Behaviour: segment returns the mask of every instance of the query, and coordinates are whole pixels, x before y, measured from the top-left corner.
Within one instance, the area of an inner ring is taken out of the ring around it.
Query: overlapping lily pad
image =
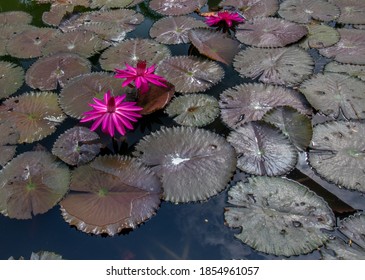
[[[285,174],[295,167],[297,160],[297,151],[288,138],[278,128],[263,122],[253,121],[239,127],[234,131],[230,133],[227,139],[235,149],[238,157],[237,166],[241,170],[251,174],[260,175],[276,176]]]
[[[134,1],[132,0],[91,0],[90,6],[92,9],[99,8],[104,8],[102,9],[111,8],[122,8],[126,7],[132,3]]]
[[[35,89],[46,90],[56,90],[59,84],[62,87],[72,78],[82,74],[91,73],[91,64],[88,59],[82,57],[76,54],[70,53],[56,53],[56,54],[41,58],[34,63],[28,70],[26,74],[26,83],[31,87]]]
[[[259,47],[282,47],[292,43],[296,42],[308,33],[306,27],[300,25],[292,22],[276,18],[268,18],[256,18],[252,20],[239,25],[236,32],[236,38],[241,42],[248,45]]]
[[[326,65],[324,70],[325,72],[338,73],[346,74],[350,76],[358,78],[364,81],[365,81],[365,65],[359,65],[343,64],[337,63],[339,62],[332,61]]]
[[[353,246],[338,237],[334,238],[332,237],[325,245],[325,247],[321,248],[320,252],[323,260],[365,260],[365,250],[361,248],[358,246]]]
[[[14,25],[4,24],[0,24],[0,55],[6,55],[7,53],[6,46],[9,39],[26,30],[33,29],[37,28],[35,27],[30,25],[24,24]]]
[[[256,17],[265,17],[274,15],[277,11],[279,7],[279,5],[278,0],[226,0],[222,0],[219,5],[222,7],[227,6],[232,6],[236,8],[241,11],[244,15],[246,19],[252,19]]]
[[[309,154],[309,162],[316,172],[327,180],[345,188],[358,190],[365,193],[365,143],[364,139],[365,131],[365,123],[353,121],[348,122],[342,121],[334,121],[315,126],[313,130],[313,136]]]
[[[312,106],[326,115],[338,117],[341,112],[346,118],[355,119],[360,119],[365,118],[365,82],[362,81],[344,74],[332,73],[327,73],[323,74],[318,74],[310,79],[302,83],[299,89],[306,97]]]
[[[246,49],[238,53],[234,59],[234,68],[244,77],[248,77],[254,79],[258,78],[259,81],[266,83],[278,84],[279,85],[293,86],[298,84],[307,78],[312,74],[314,62],[310,55],[305,51],[297,47],[289,47],[287,48],[266,49],[252,48]]]
[[[161,184],[157,177],[148,169],[135,160],[129,157],[115,156],[99,157],[89,165],[78,167],[73,173],[70,187],[71,191],[65,199],[61,201],[61,209],[63,217],[70,225],[74,225],[80,230],[87,233],[115,235],[125,229],[135,228],[139,224],[147,220],[154,214],[160,203],[161,188]]]
[[[335,5],[324,0],[286,0],[281,3],[278,13],[280,16],[288,20],[300,23],[309,23],[313,19],[323,21],[331,21],[336,19],[340,14],[339,8]]]
[[[6,99],[0,107],[0,121],[10,122],[15,125],[15,127],[20,136],[19,143],[25,142],[29,143],[40,140],[54,132],[56,127],[66,118],[58,104],[58,95],[51,92],[30,92],[19,96]]]
[[[348,0],[344,1],[340,0],[329,0],[329,2],[334,4],[338,7],[340,8],[340,15],[337,21],[341,23],[352,24],[365,24],[365,3],[364,1],[354,0]]]
[[[191,126],[204,126],[214,121],[214,120],[219,114],[219,110],[218,101],[214,97],[204,94],[192,94],[190,95],[180,96],[175,98],[170,103],[166,109],[166,113],[171,117],[174,117],[174,121],[180,125]]]
[[[157,41],[161,43],[168,44],[174,44],[189,43],[190,41],[188,34],[189,31],[194,28],[207,27],[207,26],[204,22],[189,16],[180,16],[176,17],[166,17],[159,20],[154,23],[151,28],[149,32],[150,36]]]
[[[182,0],[178,1],[172,0],[151,0],[149,3],[149,7],[153,10],[162,15],[175,16],[188,14],[200,9],[202,7],[207,3],[207,0]]]
[[[7,122],[0,122],[0,132],[1,130],[0,137],[0,166],[3,166],[14,157],[16,150],[16,146],[14,145],[18,143],[19,135],[19,133],[17,132],[15,127],[14,124]]]
[[[339,33],[335,28],[322,24],[309,24],[308,26],[307,24],[308,33],[307,37],[300,43],[300,47],[302,47],[305,49],[314,48],[318,49],[331,46],[335,44],[339,41],[340,37]]]
[[[306,187],[293,181],[282,178],[254,177],[249,179],[247,183],[239,182],[229,190],[228,195],[229,197],[228,202],[234,206],[225,209],[225,219],[228,226],[235,228],[240,228],[241,232],[235,235],[235,237],[257,250],[269,254],[288,256],[304,254],[310,253],[324,244],[328,237],[321,229],[332,230],[335,224],[335,218],[327,203],[320,197]]]
[[[32,20],[32,15],[23,11],[10,11],[6,12],[1,12],[0,15],[0,25],[2,24],[15,25],[30,24]]]
[[[261,120],[265,113],[278,106],[290,106],[296,109],[303,114],[311,114],[311,110],[303,95],[294,90],[278,86],[259,84],[254,83],[250,84],[245,83],[226,90],[220,95],[220,100],[219,105],[221,109],[221,118],[225,124],[234,129],[245,123],[252,121]]]
[[[167,46],[161,44],[149,39],[143,39],[138,38],[126,40],[104,51],[99,60],[101,66],[104,70],[113,71],[117,68],[121,69],[125,68],[125,63],[128,63],[129,65],[136,66],[137,62],[140,61],[146,60],[147,64],[149,65],[162,63],[163,60],[171,56],[171,52]]]
[[[66,14],[74,12],[73,11],[75,6],[72,4],[65,2],[61,3],[53,2],[51,6],[49,11],[44,12],[42,16],[42,21],[46,24],[52,26],[58,26],[66,15]]]
[[[139,157],[142,162],[150,167],[158,175],[162,182],[162,186],[164,190],[164,199],[173,202],[181,202],[200,201],[205,200],[221,191],[225,189],[235,169],[236,163],[235,154],[234,150],[224,138],[206,130],[188,127],[181,127],[165,128],[144,137],[136,146],[136,150],[134,154]]]
[[[155,73],[164,77],[175,86],[175,91],[183,93],[192,93],[205,91],[220,81],[224,75],[224,71],[222,67],[215,62],[201,59],[194,56],[174,56],[163,61]]]
[[[361,247],[365,250],[365,214],[363,213],[358,213],[360,214],[353,215],[346,218],[342,220],[341,221],[339,228],[340,231],[348,237],[351,241],[355,243]]]
[[[24,71],[22,67],[9,62],[4,61],[0,61],[0,99],[5,98],[9,96],[14,93],[22,86],[24,78]]]
[[[6,165],[0,173],[0,212],[5,215],[11,218],[22,219],[30,219],[34,215],[41,214],[46,212],[56,205],[59,200],[64,196],[68,189],[69,185],[70,175],[68,167],[56,161],[50,153],[42,151],[36,151],[34,152],[26,152],[18,156]]]

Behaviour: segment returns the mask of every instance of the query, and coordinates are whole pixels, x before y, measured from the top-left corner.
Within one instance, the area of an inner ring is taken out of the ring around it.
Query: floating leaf
[[[365,193],[365,144],[364,140],[365,132],[365,124],[362,122],[350,121],[352,122],[338,121],[334,121],[315,126],[313,130],[313,136],[309,154],[309,162],[319,175],[323,177],[327,180],[345,188],[359,190]]]
[[[20,134],[19,143],[25,142],[29,143],[40,140],[54,132],[56,127],[66,118],[58,104],[58,98],[57,94],[50,92],[31,92],[19,96],[10,98],[4,101],[0,108],[0,121],[4,121],[9,122],[15,125],[17,131]]]
[[[352,24],[365,24],[365,3],[364,1],[354,0],[345,0],[347,1],[339,0],[329,0],[329,2],[334,4],[338,7],[340,8],[340,15],[337,21],[341,23]]]
[[[221,117],[224,123],[231,128],[235,129],[245,123],[252,121],[261,120],[265,113],[278,106],[290,106],[296,109],[303,114],[311,114],[311,110],[303,95],[294,90],[278,86],[267,85],[254,83],[245,83],[226,90],[220,95],[220,100],[219,104],[221,111]]]
[[[344,74],[330,73],[318,74],[302,83],[299,89],[306,97],[310,104],[316,109],[329,116],[338,117],[341,111],[346,118],[353,118],[358,119],[365,118],[365,83],[362,81]]]
[[[276,18],[256,18],[252,20],[239,25],[236,32],[236,38],[241,42],[247,45],[250,45],[258,47],[282,47],[292,43],[296,42],[308,33],[306,27],[297,24],[292,22]]]
[[[58,157],[63,161],[70,165],[82,165],[92,160],[100,151],[101,145],[98,140],[100,139],[97,133],[94,132],[87,128],[78,126],[70,129],[61,134],[54,144],[52,150],[52,154]]]
[[[48,11],[44,12],[42,16],[42,20],[45,24],[53,26],[58,26],[61,22],[65,15],[73,12],[75,6],[72,4],[65,4],[67,3],[59,5],[55,4],[51,5],[50,11]]]
[[[337,61],[342,63],[359,64],[365,64],[365,30],[348,29],[342,28],[337,30],[340,34],[340,39],[338,43],[330,47],[324,48],[319,50],[320,54],[326,57],[333,58]]]
[[[240,43],[224,34],[207,29],[200,28],[189,31],[189,38],[194,46],[197,48],[200,53],[214,60],[219,61],[228,65],[232,63],[233,57],[238,53]],[[219,42],[219,44],[216,43]]]
[[[6,46],[9,40],[9,39],[26,30],[33,29],[37,28],[35,27],[30,25],[24,24],[20,25],[16,25],[0,24],[0,56],[6,55],[7,53]]]
[[[1,130],[0,139],[0,166],[3,166],[14,157],[16,150],[16,146],[14,145],[18,143],[19,136],[19,132],[18,134],[15,127],[12,123],[6,122],[0,122],[0,132]]]
[[[177,17],[165,17],[155,22],[152,26],[149,32],[150,36],[157,41],[161,43],[168,44],[174,44],[189,43],[190,41],[188,34],[191,29],[195,28],[204,27],[208,26],[202,21],[189,16],[179,16]]]
[[[365,81],[365,65],[360,65],[342,64],[338,63],[334,61],[329,63],[325,66],[324,72],[328,72],[339,73],[350,75],[350,76],[358,78],[364,81]]]
[[[340,221],[339,230],[348,237],[351,241],[359,246],[365,250],[365,215],[364,213],[360,213],[348,217]]]
[[[0,146],[0,156],[1,154],[0,161],[0,166],[3,166],[8,162],[15,156],[16,150],[16,146],[10,146],[4,145],[6,146]]]
[[[309,23],[313,19],[324,21],[331,21],[336,19],[340,14],[339,8],[335,5],[326,1],[322,0],[286,0],[281,3],[278,13],[280,16],[288,20],[300,23]]]
[[[183,93],[192,93],[205,91],[220,81],[224,75],[224,69],[215,62],[201,59],[193,56],[174,56],[163,61],[156,71],[157,74],[164,77],[175,86],[175,91]]]
[[[299,46],[305,49],[313,48],[317,48],[318,49],[331,46],[338,42],[340,38],[339,32],[336,29],[326,25],[320,24],[309,24],[311,25],[307,25],[308,33],[307,37],[301,42]]]
[[[281,178],[257,177],[250,177],[248,183],[239,182],[229,190],[228,195],[229,197],[228,202],[234,206],[225,209],[225,220],[229,227],[237,228],[241,228],[241,232],[235,235],[238,239],[259,251],[269,254],[288,256],[304,254],[310,253],[324,244],[328,237],[321,229],[332,230],[335,224],[335,218],[327,203],[320,197],[303,185],[287,179]]]
[[[32,15],[29,14],[23,11],[10,11],[6,12],[1,12],[0,15],[0,24],[15,25],[30,24],[32,20]]]
[[[105,70],[109,71],[113,71],[117,68],[125,68],[125,63],[135,66],[139,60],[146,60],[147,64],[151,65],[154,64],[160,64],[165,59],[171,56],[171,53],[167,46],[161,44],[149,39],[141,39],[138,38],[126,40],[104,51],[99,60],[101,67]]]
[[[45,251],[40,251],[36,253],[32,252],[30,259],[31,260],[62,260],[62,256],[53,252]]]
[[[56,205],[59,200],[64,196],[68,189],[70,176],[68,167],[55,161],[55,159],[50,153],[42,151],[37,151],[33,152],[26,152],[18,156],[6,165],[0,173],[0,212],[12,218],[21,219],[30,219],[34,215],[41,214],[46,212]]]
[[[188,14],[200,9],[202,7],[207,3],[207,0],[182,0],[178,1],[172,0],[153,0],[149,1],[149,8],[159,13],[165,15],[171,16],[175,15],[175,16]]]
[[[28,70],[26,74],[26,83],[31,87],[35,89],[37,88],[41,90],[52,90],[57,89],[58,84],[62,87],[73,77],[91,72],[91,64],[88,59],[82,57],[76,54],[70,53],[56,53],[56,54],[41,58],[34,63]]]
[[[236,150],[238,159],[237,166],[241,170],[251,174],[260,175],[276,176],[286,174],[295,167],[297,160],[297,151],[290,141],[278,128],[263,122],[253,121],[239,127],[234,131],[230,133],[227,139]]]
[[[204,94],[192,94],[190,95],[180,96],[173,99],[166,109],[166,113],[171,117],[174,117],[174,121],[180,125],[191,126],[204,126],[214,121],[214,120],[219,114],[219,110],[218,101],[214,97]]]
[[[206,130],[188,127],[179,127],[167,128],[163,127],[158,131],[144,137],[136,146],[135,155],[139,156],[141,161],[149,167],[158,175],[162,182],[162,186],[164,190],[164,199],[175,203],[180,202],[202,201],[207,199],[225,189],[235,169],[236,163],[235,154],[234,150],[224,138]]]
[[[265,17],[274,15],[277,11],[279,7],[278,1],[276,0],[222,0],[219,5],[222,7],[227,6],[232,6],[236,8],[241,11],[244,15],[246,19],[250,20],[256,17]]]
[[[9,96],[14,93],[22,86],[24,78],[24,72],[23,68],[12,63],[4,61],[0,61],[0,99],[5,98]]]
[[[161,188],[161,184],[157,177],[148,169],[135,160],[129,157],[115,156],[99,157],[89,165],[78,167],[73,173],[70,187],[71,191],[64,200],[61,201],[61,209],[63,217],[70,225],[74,225],[80,230],[87,233],[115,235],[124,229],[133,228],[150,218],[158,207],[160,202]]]
[[[365,250],[357,246],[352,246],[339,238],[335,238],[330,240],[326,243],[324,248],[321,248],[320,252],[323,260],[365,260]]]
[[[281,85],[292,86],[301,82],[307,78],[312,74],[314,62],[310,55],[305,51],[296,47],[289,47],[287,48],[265,49],[253,48],[249,48],[242,51],[237,54],[234,60],[234,68],[239,72],[242,77],[248,77],[254,79],[258,78],[259,81],[266,83],[271,83]]]
[[[132,0],[91,0],[91,2],[90,6],[92,9],[99,8],[104,8],[102,9],[109,8],[122,8],[126,7],[132,3],[134,1]]]

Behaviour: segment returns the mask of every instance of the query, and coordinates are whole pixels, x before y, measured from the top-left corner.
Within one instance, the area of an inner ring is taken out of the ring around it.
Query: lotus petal
[[[332,230],[335,224],[335,217],[327,203],[320,197],[303,185],[287,179],[281,178],[257,177],[250,177],[247,183],[239,182],[228,191],[228,202],[233,206],[225,209],[225,221],[229,227],[240,228],[241,232],[235,235],[235,237],[257,250],[269,254],[290,256],[310,253],[324,244],[328,237],[321,229]]]
[[[2,24],[15,25],[30,24],[32,20],[32,15],[23,11],[11,11],[7,12],[1,12],[0,15],[0,25]]]
[[[136,146],[136,150],[134,154],[139,157],[142,162],[150,167],[161,180],[164,191],[163,195],[165,200],[177,203],[182,202],[200,201],[205,200],[225,189],[235,169],[236,161],[234,150],[224,138],[207,130],[189,127],[177,127],[169,128],[163,127],[158,131],[144,137]]]
[[[0,61],[0,99],[5,98],[16,92],[22,85],[24,80],[24,71],[22,67],[9,62],[4,61]]]
[[[253,121],[241,126],[234,131],[230,133],[227,139],[236,150],[238,160],[237,163],[237,167],[243,171],[251,174],[260,175],[276,176],[285,174],[292,170],[295,166],[297,161],[297,151],[288,138],[277,128],[269,124],[263,122]]]
[[[325,48],[319,50],[320,54],[326,57],[332,58],[337,61],[342,63],[359,64],[365,65],[365,30],[349,29],[342,28],[337,30],[340,34],[340,39],[338,43],[332,46]]]
[[[307,25],[308,33],[307,37],[301,42],[299,46],[305,49],[314,48],[318,49],[331,46],[335,44],[339,41],[340,37],[339,32],[334,28],[326,25],[320,24],[309,24],[311,25]]]
[[[50,153],[42,151],[36,151],[34,152],[26,152],[18,156],[8,163],[0,172],[0,212],[12,218],[21,219],[30,219],[34,215],[41,214],[46,212],[56,205],[59,200],[63,197],[68,190],[70,175],[68,167],[60,163],[55,161],[55,159]]]
[[[310,104],[316,109],[327,115],[334,117],[338,117],[341,112],[346,118],[355,119],[360,119],[365,118],[365,82],[362,81],[344,74],[330,73],[318,74],[302,83],[299,89],[306,97]]]
[[[56,36],[49,40],[42,50],[42,54],[45,55],[51,54],[59,52],[69,52],[76,53],[80,55],[85,57],[89,57],[101,51],[111,45],[105,41],[101,40],[94,32],[83,30],[65,33],[60,33]]]
[[[194,46],[197,48],[200,53],[214,60],[219,61],[228,65],[232,63],[234,56],[238,53],[240,44],[226,35],[221,33],[212,31],[212,30],[200,28],[189,31],[189,38]],[[219,42],[219,44],[216,43]]]
[[[338,7],[340,8],[340,15],[337,21],[341,23],[350,24],[365,24],[365,3],[364,1],[352,0],[348,0],[344,1],[340,0],[329,0],[329,2],[334,4]]]
[[[345,188],[358,190],[365,193],[365,144],[364,140],[365,132],[365,123],[353,121],[348,122],[344,121],[334,121],[326,123],[316,125],[313,130],[313,136],[309,154],[309,164],[315,169],[318,174],[327,180]]]
[[[56,127],[66,118],[58,104],[58,98],[57,94],[50,92],[29,92],[31,93],[26,93],[20,96],[10,98],[4,101],[0,108],[0,121],[10,122],[15,125],[16,129],[20,136],[19,143],[25,142],[29,143],[40,140],[54,132]]]
[[[7,53],[6,46],[10,38],[17,35],[26,30],[33,29],[37,28],[36,27],[29,25],[25,24],[13,25],[4,24],[0,24],[0,56],[6,55]]]
[[[214,97],[204,94],[192,94],[190,95],[180,96],[173,99],[166,109],[166,113],[171,117],[174,117],[174,121],[180,125],[191,126],[204,126],[214,121],[214,120],[219,114],[219,110],[218,101]]]
[[[106,8],[122,8],[126,7],[132,3],[134,1],[132,0],[91,0],[90,6],[92,9],[101,8],[105,9]]]
[[[254,79],[258,78],[258,80],[265,83],[269,83],[281,85],[292,86],[296,85],[306,79],[312,74],[314,63],[310,55],[305,51],[296,47],[289,47],[287,48],[265,49],[253,48],[249,48],[242,51],[237,54],[234,60],[234,68],[239,72],[242,77],[248,77]]]
[[[329,63],[325,66],[324,72],[325,71],[326,72],[337,73],[346,74],[350,76],[358,78],[364,81],[365,81],[365,65],[361,65],[341,64],[334,61]]]
[[[335,5],[324,0],[285,0],[280,4],[280,8],[278,14],[282,17],[288,20],[300,23],[309,23],[313,19],[323,21],[331,21],[336,19],[340,14],[339,8]]]
[[[202,27],[206,27],[206,24],[202,21],[189,16],[179,16],[177,17],[165,17],[155,22],[152,26],[149,32],[150,36],[157,41],[161,43],[168,44],[174,44],[189,43],[190,41],[188,34],[191,29]]]
[[[345,242],[338,237],[331,239],[326,243],[324,248],[321,248],[320,252],[323,260],[365,260],[365,250],[357,246],[352,246],[352,245]]]
[[[157,74],[164,77],[175,86],[175,91],[183,93],[192,93],[205,91],[220,81],[224,75],[224,71],[222,67],[215,62],[201,59],[193,56],[174,56],[163,61],[156,71]]]
[[[133,228],[150,218],[155,212],[159,205],[161,192],[161,184],[157,177],[148,169],[135,160],[129,157],[115,156],[99,157],[89,165],[78,167],[73,173],[70,187],[71,191],[60,204],[63,217],[70,225],[74,225],[80,230],[87,233],[115,235],[124,229]]]
[[[207,0],[182,0],[178,1],[172,0],[151,0],[149,3],[149,7],[153,10],[162,15],[175,16],[188,14],[200,9],[202,7],[207,3]]]
[[[139,60],[146,60],[147,64],[149,65],[162,63],[163,60],[171,56],[171,52],[166,45],[161,44],[149,39],[143,39],[138,38],[126,40],[104,51],[99,60],[101,67],[105,70],[109,71],[113,71],[117,68],[120,69],[125,67],[125,63],[130,65],[135,66]]]
[[[261,120],[265,113],[278,106],[290,106],[296,109],[303,114],[311,114],[311,109],[309,105],[302,94],[294,90],[278,86],[267,85],[254,83],[250,84],[245,83],[226,90],[220,95],[219,105],[221,110],[221,117],[224,123],[229,127],[234,129],[245,123],[252,121]]]
[[[236,33],[236,38],[241,42],[247,45],[259,47],[282,47],[292,43],[296,42],[308,33],[306,27],[297,24],[292,22],[276,18],[256,18],[250,21],[247,21],[243,24],[238,25]]]
[[[265,17],[274,15],[277,11],[279,7],[279,5],[278,0],[222,0],[219,5],[222,7],[227,6],[232,6],[239,10],[244,14],[245,18],[249,20],[254,18],[257,17]]]
[[[52,150],[52,154],[58,157],[63,161],[70,165],[82,165],[94,159],[96,155],[100,152],[101,144],[98,140],[100,139],[97,133],[94,132],[87,128],[78,126],[70,129],[66,131],[61,135],[58,138],[54,144]]]
[[[27,71],[26,76],[26,83],[31,87],[35,89],[46,90],[56,90],[59,84],[62,87],[72,78],[82,74],[91,73],[91,64],[88,59],[82,57],[76,54],[70,53],[56,53],[56,54],[41,58],[34,63]]]

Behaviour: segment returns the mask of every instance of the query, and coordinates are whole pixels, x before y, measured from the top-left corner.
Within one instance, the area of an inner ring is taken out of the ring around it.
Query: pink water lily
[[[155,74],[154,73],[156,66],[154,65],[147,67],[146,61],[139,61],[136,67],[133,67],[126,63],[126,69],[115,69],[116,73],[115,77],[118,78],[126,79],[122,84],[123,87],[127,86],[133,82],[134,82],[137,89],[139,89],[142,94],[149,92],[149,83],[162,87],[167,87],[165,78]]]
[[[236,12],[225,11],[221,11],[217,13],[217,14],[209,16],[206,17],[205,22],[210,26],[216,26],[222,23],[226,24],[228,27],[232,27],[232,25],[239,23],[243,23],[245,20],[240,14]]]
[[[133,129],[133,126],[131,122],[136,122],[138,118],[143,117],[137,112],[143,110],[143,108],[135,105],[137,102],[125,102],[126,95],[118,96],[112,96],[109,90],[104,95],[104,100],[93,98],[94,104],[88,104],[94,109],[83,113],[85,116],[80,120],[83,122],[94,121],[91,127],[91,130],[96,130],[101,124],[102,131],[108,134],[113,137],[115,133],[115,129],[122,135],[126,135],[126,129]]]

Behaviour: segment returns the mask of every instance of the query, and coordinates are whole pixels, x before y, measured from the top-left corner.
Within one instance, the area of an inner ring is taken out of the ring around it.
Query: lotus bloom
[[[225,11],[221,11],[216,14],[209,16],[206,17],[205,22],[210,26],[216,26],[221,23],[223,23],[227,25],[228,27],[232,27],[233,24],[242,23],[246,20],[238,13],[236,12]]]
[[[116,73],[115,78],[123,78],[127,79],[122,83],[123,88],[128,85],[133,82],[134,82],[137,89],[140,89],[140,93],[144,94],[148,92],[149,88],[149,83],[151,83],[161,87],[167,87],[165,78],[158,75],[154,74],[155,68],[155,64],[147,68],[146,65],[146,61],[138,61],[137,66],[133,67],[126,63],[126,69],[115,69]]]
[[[93,98],[94,104],[89,104],[94,110],[82,113],[86,116],[80,122],[86,122],[94,120],[94,122],[91,127],[92,131],[96,130],[100,124],[103,132],[107,133],[113,137],[115,129],[122,135],[126,135],[126,128],[133,129],[131,122],[135,122],[142,116],[138,112],[144,109],[141,107],[135,106],[136,102],[125,102],[126,95],[112,97],[109,90],[104,95],[104,101],[97,98]]]

